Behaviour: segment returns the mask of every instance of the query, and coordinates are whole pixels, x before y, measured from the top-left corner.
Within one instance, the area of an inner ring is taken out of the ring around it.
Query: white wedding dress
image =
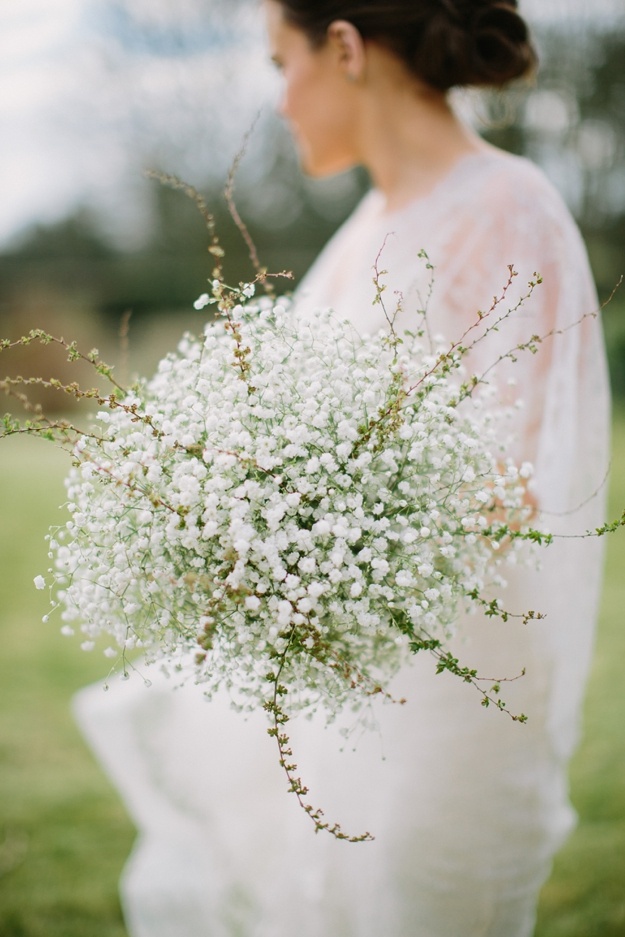
[[[120,886],[128,929],[132,937],[525,937],[533,933],[537,896],[556,852],[575,823],[567,792],[566,766],[577,740],[582,695],[591,655],[601,573],[601,541],[563,537],[544,551],[541,571],[524,562],[511,570],[504,602],[513,612],[534,609],[548,616],[531,624],[463,616],[455,639],[459,657],[488,677],[513,677],[526,667],[526,676],[506,686],[504,696],[512,710],[529,715],[525,726],[481,705],[476,690],[447,675],[435,676],[433,659],[420,656],[398,676],[393,690],[408,700],[405,706],[378,705],[376,731],[354,730],[346,741],[336,725],[325,729],[322,717],[291,723],[295,755],[312,802],[350,833],[373,832],[375,842],[352,845],[318,834],[288,791],[262,714],[246,719],[230,710],[226,698],[205,703],[197,686],[177,690],[151,668],[149,690],[137,676],[104,692],[90,686],[76,698],[76,717],[120,793],[140,833]],[[310,306],[330,305],[364,332],[385,326],[382,308],[373,304],[373,266],[378,256],[389,308],[396,290],[404,297],[397,327],[410,328],[425,304],[429,273],[418,254],[425,247],[436,273],[427,316],[429,330],[455,340],[502,289],[511,263],[519,271],[505,303],[512,306],[536,270],[545,278],[532,297],[472,353],[471,367],[480,374],[498,355],[534,335],[557,331],[534,355],[528,350],[487,376],[511,400],[510,378],[516,378],[520,397],[518,457],[534,461],[541,524],[563,535],[593,529],[603,518],[608,451],[608,392],[600,323],[588,315],[598,308],[584,248],[563,202],[537,169],[524,160],[486,149],[462,159],[430,194],[389,215],[378,192],[370,193],[325,250],[299,290],[299,303]]]

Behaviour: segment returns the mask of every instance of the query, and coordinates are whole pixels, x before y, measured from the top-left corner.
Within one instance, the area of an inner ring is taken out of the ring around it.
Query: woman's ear
[[[364,73],[365,63],[365,45],[361,35],[354,25],[347,21],[337,20],[330,24],[327,31],[327,41],[336,52],[339,66],[344,72],[347,79],[351,81],[358,81]]]

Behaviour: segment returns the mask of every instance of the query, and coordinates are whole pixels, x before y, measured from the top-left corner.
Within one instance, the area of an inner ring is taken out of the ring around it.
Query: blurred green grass
[[[32,577],[48,569],[44,531],[58,519],[68,456],[43,442],[21,438],[3,441],[0,454],[0,877],[0,937],[125,937],[117,896],[117,880],[134,835],[124,811],[81,740],[69,713],[68,702],[74,690],[104,675],[104,660],[80,652],[77,643],[60,638],[56,619],[45,625],[40,620],[46,609],[46,593],[34,590]],[[625,658],[625,631],[620,624],[625,602],[625,531],[609,538],[607,575],[597,651],[586,709],[584,741],[572,765],[572,795],[581,823],[556,861],[553,876],[543,891],[536,937],[625,937],[625,697],[622,671]],[[611,491],[612,515],[625,505],[625,411],[616,416]]]
[[[552,877],[543,891],[536,937],[623,937],[625,933],[625,681],[623,675],[625,660],[625,533],[623,529],[608,538],[607,562],[597,646],[585,710],[583,742],[573,761],[571,775],[572,800],[580,816],[579,826],[557,859]],[[615,412],[609,507],[611,519],[620,514],[625,506],[625,411],[622,407]]]
[[[58,507],[64,498],[63,479],[69,465],[68,455],[39,440],[13,439],[1,442],[0,465],[0,765],[0,937],[125,937],[117,896],[117,877],[134,835],[121,805],[81,740],[67,707],[72,692],[103,675],[102,659],[91,658],[79,650],[77,643],[60,638],[58,618],[42,624],[48,594],[34,590],[33,577],[48,568],[47,549],[43,536],[49,526],[63,517]]]

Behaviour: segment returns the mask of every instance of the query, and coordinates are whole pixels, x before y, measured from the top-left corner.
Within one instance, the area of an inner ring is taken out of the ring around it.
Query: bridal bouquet
[[[146,659],[205,685],[208,694],[225,687],[236,706],[266,709],[290,786],[319,829],[350,839],[306,802],[284,727],[293,711],[322,706],[330,717],[347,705],[358,707],[387,690],[393,674],[416,651],[432,652],[437,666],[478,687],[483,703],[505,709],[497,683],[486,683],[455,659],[446,646],[460,604],[506,618],[508,613],[490,593],[519,545],[543,536],[528,528],[527,483],[532,468],[507,459],[510,411],[488,399],[492,391],[463,375],[464,345],[433,347],[422,331],[396,335],[391,315],[387,332],[363,337],[326,309],[304,316],[286,300],[254,299],[255,284],[230,288],[218,277],[200,303],[215,302],[218,313],[200,338],[185,335],[176,352],[162,360],[154,377],[122,390],[95,352],[85,356],[65,343],[71,357],[84,357],[115,386],[109,395],[55,384],[75,396],[95,397],[100,408],[87,430],[37,415],[25,428],[71,446],[74,464],[67,480],[69,521],[50,533],[50,576],[36,578],[38,588],[51,587],[52,605],[61,610],[64,634],[80,633],[85,651],[102,639],[104,654],[126,670],[128,652],[140,647]],[[3,435],[25,430],[7,415]],[[59,341],[36,331],[22,341]],[[378,282],[376,301],[383,304],[383,286]]]
[[[441,641],[449,632],[459,602],[478,602],[497,571],[500,539],[523,514],[525,466],[503,465],[502,425],[479,395],[461,400],[444,354],[427,352],[420,337],[406,335],[401,343],[384,334],[363,338],[327,311],[301,318],[293,308],[268,302],[232,308],[228,319],[209,323],[201,340],[186,336],[175,353],[163,359],[153,380],[141,384],[97,413],[98,428],[78,439],[67,484],[70,521],[53,535],[54,586],[69,633],[77,621],[87,649],[103,634],[111,640],[105,651],[111,658],[139,645],[148,658],[181,663],[196,649],[195,677],[210,691],[225,684],[240,704],[255,707],[267,700],[277,679],[288,690],[290,709],[322,704],[331,713],[384,687],[417,644]]]

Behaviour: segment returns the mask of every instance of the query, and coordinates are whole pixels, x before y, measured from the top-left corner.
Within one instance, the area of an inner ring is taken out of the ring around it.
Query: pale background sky
[[[178,0],[174,3],[149,0],[0,0],[0,246],[32,220],[51,221],[64,215],[70,206],[85,201],[108,214],[113,226],[117,214],[130,242],[141,217],[128,211],[128,198],[134,198],[142,166],[182,172],[191,181],[208,173],[222,178],[257,112],[275,97],[277,82],[263,52],[260,26],[254,6],[238,17],[232,0]],[[177,32],[187,51],[182,57],[177,46]]]
[[[140,237],[146,209],[142,199],[141,167],[152,165],[183,174],[191,182],[211,174],[221,179],[259,109],[270,111],[279,83],[266,59],[255,0],[250,0],[240,13],[232,0],[0,0],[0,249],[33,221],[52,222],[82,202],[93,206],[107,218],[109,227],[131,244]],[[532,22],[550,19],[586,30],[624,13],[625,0],[528,0],[520,6]],[[177,39],[187,50],[181,56]]]

